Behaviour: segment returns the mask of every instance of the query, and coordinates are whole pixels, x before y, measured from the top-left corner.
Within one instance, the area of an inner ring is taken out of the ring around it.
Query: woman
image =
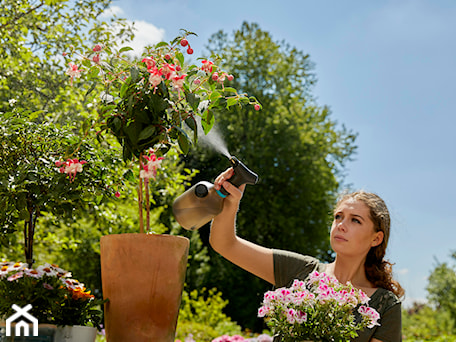
[[[380,326],[364,330],[352,341],[361,342],[392,342],[401,341],[401,303],[398,298],[405,294],[399,283],[392,279],[391,264],[384,260],[390,229],[390,218],[388,210],[383,200],[376,195],[362,191],[346,195],[339,200],[334,211],[334,217],[330,237],[331,246],[336,254],[335,261],[326,265],[314,258],[290,252],[266,248],[242,239],[236,235],[235,224],[236,215],[245,186],[236,187],[227,181],[234,174],[231,168],[218,175],[214,183],[215,189],[225,188],[231,195],[225,198],[223,211],[212,221],[210,243],[214,250],[235,264],[277,287],[290,286],[294,278],[305,280],[312,271],[317,270],[335,277],[342,283],[349,281],[356,287],[362,290],[371,298],[369,305],[377,310],[381,315]]]

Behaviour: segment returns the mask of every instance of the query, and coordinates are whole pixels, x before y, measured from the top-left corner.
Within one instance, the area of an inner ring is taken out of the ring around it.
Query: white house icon
[[[9,317],[6,321],[6,335],[7,337],[11,336],[11,323],[20,317],[24,317],[31,321],[33,325],[33,336],[38,336],[38,321],[35,317],[27,312],[32,308],[32,304],[28,304],[23,308],[20,307],[13,303],[12,308],[17,312]],[[15,336],[21,336],[21,327],[24,331],[24,336],[29,336],[29,324],[23,320],[16,323],[15,330]]]

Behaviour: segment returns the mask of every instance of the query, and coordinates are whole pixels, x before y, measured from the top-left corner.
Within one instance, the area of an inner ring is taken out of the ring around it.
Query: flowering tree
[[[2,115],[2,126],[0,130],[0,208],[0,224],[1,228],[0,241],[7,246],[9,234],[19,229],[21,224],[24,237],[24,250],[26,262],[32,267],[33,261],[33,243],[37,221],[45,212],[54,214],[61,220],[73,220],[79,209],[86,209],[114,195],[114,187],[119,181],[115,173],[106,167],[107,162],[116,165],[116,157],[112,156],[110,149],[99,149],[94,143],[82,142],[74,127],[54,125],[48,122],[42,122],[36,119],[37,114],[33,115],[27,112],[9,112]]]
[[[149,231],[149,202],[148,190],[151,178],[154,178],[161,161],[170,148],[178,147],[182,153],[187,154],[192,143],[197,141],[199,132],[197,124],[200,120],[203,131],[207,134],[214,124],[214,114],[221,109],[228,109],[235,105],[249,104],[258,111],[261,107],[255,98],[240,93],[226,84],[233,80],[232,75],[218,67],[217,60],[201,59],[200,65],[187,65],[181,48],[188,54],[194,54],[187,38],[195,33],[184,31],[170,43],[162,42],[148,48],[141,58],[133,60],[125,54],[132,48],[124,47],[117,50],[104,44],[96,44],[88,53],[65,52],[64,56],[72,59],[68,63],[67,73],[72,84],[84,74],[84,81],[89,82],[88,93],[94,92],[99,114],[96,129],[100,138],[105,130],[114,135],[122,147],[124,161],[129,162],[136,159],[140,169],[139,176],[138,197],[140,221],[140,232],[144,231],[143,223],[144,191],[147,216],[146,224]],[[96,91],[100,82],[103,88],[101,92]]]

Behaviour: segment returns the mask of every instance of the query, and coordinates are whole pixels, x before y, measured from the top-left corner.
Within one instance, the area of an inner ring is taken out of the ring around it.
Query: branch
[[[41,3],[35,7],[30,8],[28,11],[18,15],[11,20],[11,21],[4,24],[0,26],[0,30],[4,29],[5,28],[10,25],[12,25],[20,19],[25,16],[29,14],[43,6],[46,3],[43,1],[41,1]]]

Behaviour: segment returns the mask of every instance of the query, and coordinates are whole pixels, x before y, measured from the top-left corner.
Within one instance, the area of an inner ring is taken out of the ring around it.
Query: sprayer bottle
[[[187,230],[194,230],[198,229],[210,221],[222,211],[223,207],[223,199],[230,194],[222,187],[220,190],[215,190],[212,183],[205,181],[201,181],[194,185],[177,198],[173,204],[173,214],[180,225]],[[230,161],[235,173],[228,181],[237,187],[243,184],[256,184],[258,177],[255,173],[250,170],[241,162],[235,157],[231,157]]]

